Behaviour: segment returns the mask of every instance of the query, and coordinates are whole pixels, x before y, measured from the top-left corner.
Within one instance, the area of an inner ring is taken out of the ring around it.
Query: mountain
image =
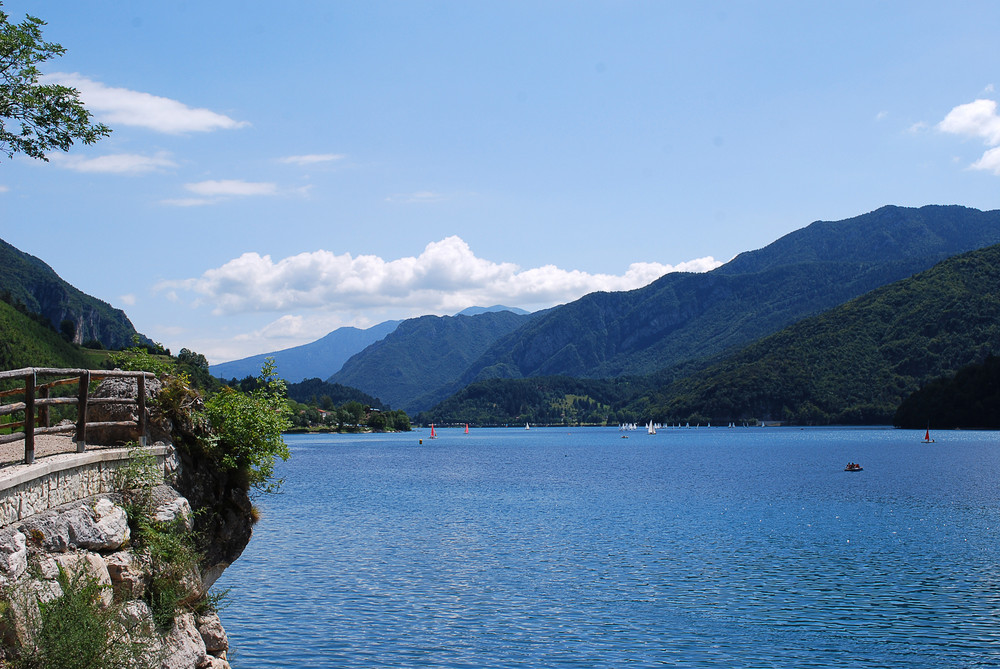
[[[118,349],[131,345],[136,334],[135,328],[123,311],[113,308],[109,304],[82,292],[59,277],[52,268],[39,259],[17,249],[0,239],[0,289],[13,303],[21,302],[31,312],[47,318],[56,329],[72,328],[74,343],[99,342],[106,349]]]
[[[399,320],[383,322],[369,328],[342,327],[311,343],[275,352],[257,355],[234,361],[210,365],[211,375],[224,379],[241,378],[258,375],[266,358],[274,358],[279,376],[289,382],[298,382],[310,378],[326,378],[337,372],[350,357],[389,334],[400,324]]]
[[[475,306],[464,309],[456,315],[472,316],[490,312],[507,311],[521,315],[527,315],[531,313],[521,308],[502,306],[504,305],[496,305],[489,307],[479,307]]]
[[[614,293],[598,292],[538,314],[521,329],[499,339],[463,373],[457,388],[482,379],[563,375],[595,378],[648,373],[689,360],[703,358],[736,348],[886,284],[913,275],[952,255],[1000,242],[1000,211],[983,211],[957,206],[927,206],[918,209],[888,206],[861,216],[837,222],[819,221],[787,235],[764,248],[742,254],[710,273],[671,273],[640,289]]]
[[[701,372],[666,385],[651,397],[648,412],[655,420],[708,421],[719,423],[755,418],[806,423],[889,423],[902,400],[924,383],[985,359],[1000,347],[1000,244],[951,258],[922,273],[881,288],[820,315],[803,320],[746,347]]]
[[[434,395],[452,382],[499,337],[515,330],[530,320],[533,316],[516,314],[510,311],[493,311],[470,316],[426,316],[405,320],[391,333],[346,361],[340,371],[329,377],[328,381],[360,389],[395,408],[409,412],[431,406],[447,395]]]

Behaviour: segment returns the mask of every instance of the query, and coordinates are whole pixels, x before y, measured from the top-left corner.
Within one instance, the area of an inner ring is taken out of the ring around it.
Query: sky
[[[637,289],[669,271],[705,271],[818,220],[842,220],[888,205],[958,204],[986,210],[1000,208],[1000,50],[996,47],[1000,4],[995,2],[522,1],[188,2],[5,0],[2,8],[14,22],[29,14],[45,20],[44,38],[65,46],[66,54],[41,65],[44,79],[74,86],[96,119],[114,129],[110,138],[41,160],[0,155],[0,238],[46,262],[66,281],[126,312],[138,330],[175,352],[188,347],[216,363],[308,343],[341,326],[369,327],[381,321],[500,304],[533,310],[571,301],[591,291]]]

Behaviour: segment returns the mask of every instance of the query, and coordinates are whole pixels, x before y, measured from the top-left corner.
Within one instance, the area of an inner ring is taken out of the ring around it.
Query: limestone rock
[[[88,409],[88,422],[111,422],[136,421],[138,416],[138,406],[133,404],[93,404]],[[137,395],[137,379],[130,377],[109,377],[102,380],[90,396],[94,398],[122,398],[135,399]],[[99,444],[122,444],[137,440],[140,436],[135,427],[126,427],[109,426],[105,427],[89,427],[87,431],[87,442]],[[147,407],[151,404],[150,399],[161,390],[162,385],[158,379],[145,379],[145,393],[147,397]]]
[[[14,529],[8,528],[0,531],[0,584],[6,584],[16,579],[27,570],[27,555],[26,538],[24,534]]]
[[[213,612],[202,616],[197,619],[198,630],[204,640],[207,652],[213,655],[217,655],[222,652],[226,652],[230,649],[227,634],[220,621],[218,614]]]
[[[160,669],[190,669],[201,666],[205,663],[207,656],[205,644],[196,626],[194,614],[185,613],[177,616],[170,632],[164,639],[163,644],[168,653],[160,665]]]
[[[199,669],[231,669],[231,665],[225,659],[208,655],[205,662],[197,667]]]
[[[55,560],[71,578],[78,574],[82,574],[95,579],[102,587],[101,598],[105,605],[110,605],[113,600],[113,592],[112,583],[106,563],[100,555],[85,551],[77,551],[56,556]]]
[[[140,599],[146,589],[148,574],[132,553],[123,550],[105,557],[105,561],[114,591],[117,597],[122,600]]]
[[[191,506],[188,500],[168,485],[160,485],[153,488],[153,497],[154,509],[152,515],[153,519],[159,522],[172,522],[178,518],[183,519],[184,525],[187,530],[192,530],[194,525]]]
[[[27,519],[19,529],[32,541],[49,552],[66,552],[73,548],[101,551],[118,550],[129,538],[129,529],[126,512],[107,498],[99,498],[93,506],[87,504],[58,508]]]
[[[115,550],[121,547],[130,537],[130,531],[127,514],[123,508],[115,504],[109,498],[100,498],[94,507],[94,513],[96,524],[97,534],[100,539],[91,546],[84,546],[99,550]]]

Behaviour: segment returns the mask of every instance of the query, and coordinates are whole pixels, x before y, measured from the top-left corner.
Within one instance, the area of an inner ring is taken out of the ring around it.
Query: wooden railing
[[[32,464],[35,456],[35,435],[74,432],[78,452],[86,451],[87,427],[134,427],[139,441],[144,445],[146,432],[147,418],[145,380],[155,376],[148,372],[45,368],[25,368],[11,371],[0,371],[0,380],[23,380],[23,386],[0,391],[0,399],[20,395],[22,401],[0,405],[0,416],[8,416],[22,411],[25,418],[21,421],[0,424],[0,429],[23,429],[23,431],[0,436],[0,444],[24,439],[24,464]],[[110,377],[136,378],[137,393],[135,398],[90,398],[90,382]],[[87,422],[88,407],[96,404],[114,404],[137,405],[137,420],[98,422]],[[50,426],[49,407],[59,405],[77,405],[77,419],[74,425]],[[77,393],[75,397],[49,397],[53,388],[77,383]],[[63,377],[44,383],[39,384],[39,377]]]

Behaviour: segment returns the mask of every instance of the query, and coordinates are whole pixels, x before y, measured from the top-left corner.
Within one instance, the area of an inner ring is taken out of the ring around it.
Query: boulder
[[[144,593],[150,576],[133,554],[127,551],[120,551],[105,557],[105,561],[115,595],[120,599],[124,601],[141,598]]]
[[[55,560],[71,580],[79,575],[95,579],[102,586],[101,599],[105,606],[111,605],[113,598],[113,592],[112,583],[106,563],[98,554],[86,551],[76,551],[55,556]]]
[[[221,653],[228,652],[229,648],[228,638],[226,632],[221,623],[218,614],[213,612],[197,618],[197,624],[198,628],[206,647],[206,651],[211,654],[217,656]]]
[[[96,551],[116,551],[131,537],[126,512],[107,497],[101,497],[89,503],[60,507],[29,518],[22,523],[19,530],[40,547],[50,552],[66,552],[72,549],[84,549]]]
[[[88,406],[87,422],[111,422],[138,421],[138,408],[136,404],[98,404]],[[139,435],[136,427],[121,426],[87,427],[86,442],[106,445],[127,443],[131,441],[137,441],[140,436],[151,436],[149,435]],[[137,398],[137,379],[130,377],[110,377],[102,380],[91,394],[92,398],[133,399]],[[148,408],[152,399],[158,393],[162,386],[159,380],[154,378],[145,380],[145,392]],[[158,439],[166,436],[157,432],[154,437]]]
[[[21,532],[11,528],[0,529],[0,584],[6,585],[20,577],[27,570],[27,548],[25,535]]]
[[[177,616],[169,634],[163,639],[163,645],[167,653],[160,665],[160,669],[190,669],[203,665],[208,657],[204,643],[195,623],[195,616],[191,613],[185,613]]]

